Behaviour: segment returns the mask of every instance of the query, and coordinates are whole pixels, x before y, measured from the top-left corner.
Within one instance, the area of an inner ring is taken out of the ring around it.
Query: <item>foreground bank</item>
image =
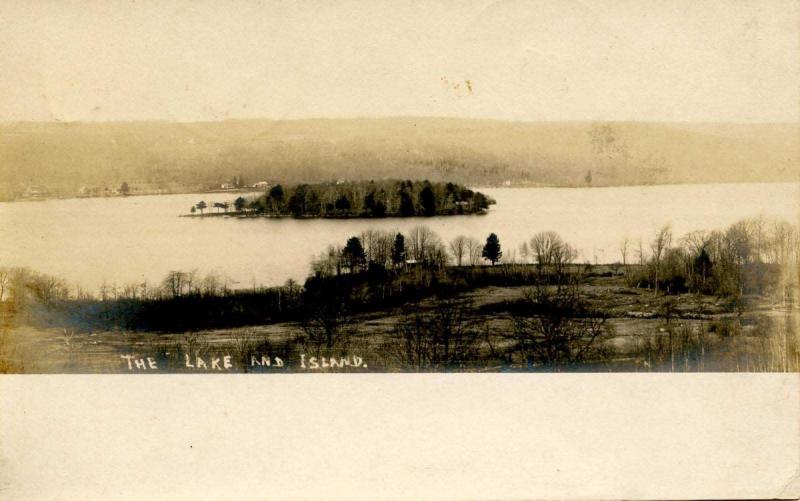
[[[779,371],[800,369],[797,334],[792,323],[792,303],[773,300],[764,295],[750,294],[736,299],[688,293],[655,296],[653,291],[629,286],[624,272],[601,266],[587,268],[579,283],[546,283],[523,271],[497,268],[487,275],[452,269],[449,277],[409,272],[398,284],[427,283],[425,289],[415,288],[415,300],[403,301],[386,291],[383,305],[349,303],[334,293],[316,304],[318,310],[257,323],[235,327],[160,331],[99,328],[86,331],[74,326],[21,325],[6,329],[2,349],[4,372],[44,373],[259,372],[503,371]],[[349,282],[365,299],[372,295],[366,280],[361,283]],[[342,281],[318,289],[319,295],[331,292],[328,286],[343,287]]]

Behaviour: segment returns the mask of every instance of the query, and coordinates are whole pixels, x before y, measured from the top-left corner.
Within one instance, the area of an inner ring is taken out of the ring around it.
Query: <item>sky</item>
[[[288,119],[326,117],[437,116],[534,121],[603,120],[719,122],[800,122],[800,1],[573,0],[533,1],[406,1],[400,0],[283,2],[279,1],[129,1],[5,0],[0,3],[0,121],[110,121],[133,120],[212,121],[236,118]]]

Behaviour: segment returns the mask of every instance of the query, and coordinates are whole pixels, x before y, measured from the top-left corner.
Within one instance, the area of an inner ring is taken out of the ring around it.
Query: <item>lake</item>
[[[231,200],[236,194],[196,194],[74,199],[0,203],[0,266],[23,266],[62,277],[94,292],[103,284],[159,282],[169,270],[197,270],[201,273],[216,272],[230,278],[234,287],[280,284],[291,278],[302,282],[308,273],[310,261],[330,244],[344,244],[347,238],[369,228],[404,232],[417,225],[427,225],[446,241],[461,233],[484,241],[490,232],[498,234],[506,257],[538,231],[553,229],[580,251],[579,262],[619,262],[619,243],[625,237],[648,240],[661,225],[671,222],[676,239],[691,230],[721,228],[741,218],[762,214],[797,222],[800,183],[756,183],[598,188],[519,188],[479,189],[497,200],[487,215],[392,219],[295,219],[184,218],[178,217],[200,200],[211,202]]]

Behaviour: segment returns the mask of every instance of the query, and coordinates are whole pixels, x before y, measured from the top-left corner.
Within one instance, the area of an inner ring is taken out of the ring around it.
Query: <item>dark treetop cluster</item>
[[[481,193],[453,183],[401,180],[380,180],[382,181],[332,182],[313,184],[301,184],[289,186],[276,185],[267,190],[265,194],[240,206],[245,210],[276,216],[349,218],[354,217],[403,217],[472,214],[482,213],[495,201]]]

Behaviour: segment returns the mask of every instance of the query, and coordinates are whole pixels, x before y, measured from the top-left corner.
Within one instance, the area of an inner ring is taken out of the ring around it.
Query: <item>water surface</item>
[[[96,290],[105,282],[112,284],[159,282],[169,270],[214,271],[228,276],[236,287],[279,284],[290,278],[301,281],[306,277],[311,259],[333,243],[343,244],[347,238],[369,228],[403,231],[424,223],[446,240],[463,233],[484,240],[491,231],[498,235],[506,256],[538,231],[554,229],[580,250],[580,261],[614,262],[620,260],[619,243],[625,236],[634,241],[641,235],[646,240],[663,224],[672,223],[676,237],[693,230],[721,228],[739,219],[762,214],[797,222],[800,183],[766,183],[597,188],[524,188],[480,189],[497,200],[488,215],[453,216],[449,217],[334,220],[330,219],[300,220],[293,219],[177,218],[202,198],[208,203],[227,200],[226,195],[170,195],[0,203],[0,266],[25,266],[62,277],[89,290]]]

